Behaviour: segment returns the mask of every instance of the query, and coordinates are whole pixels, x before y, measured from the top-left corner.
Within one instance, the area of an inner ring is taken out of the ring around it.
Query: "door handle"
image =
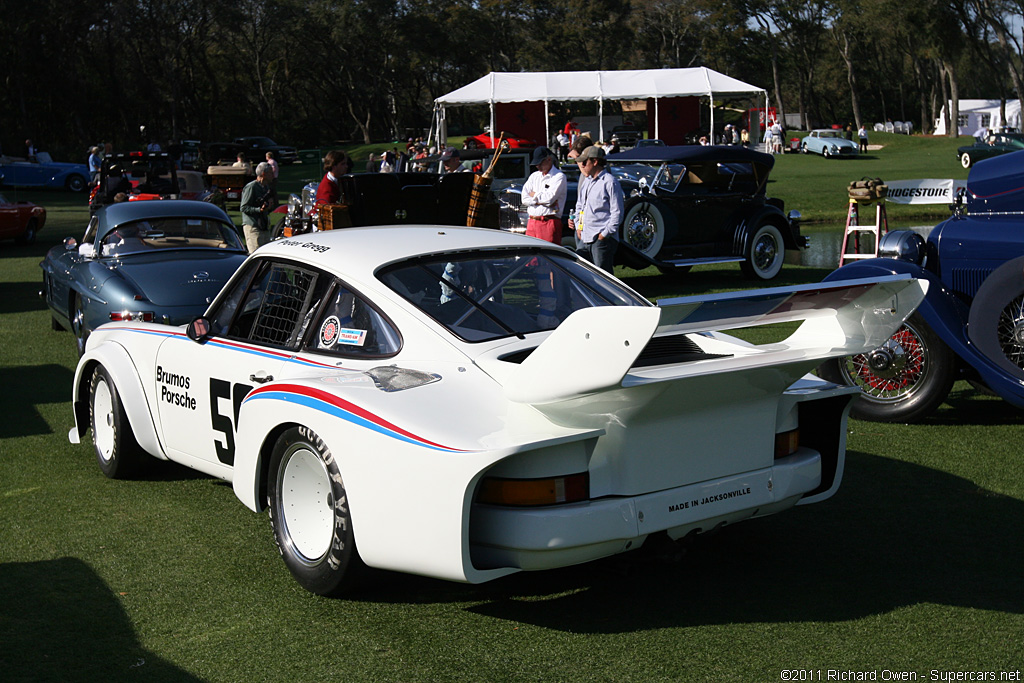
[[[251,374],[249,380],[258,383],[264,383],[268,382],[273,381],[273,376],[265,374],[262,371],[258,374]]]

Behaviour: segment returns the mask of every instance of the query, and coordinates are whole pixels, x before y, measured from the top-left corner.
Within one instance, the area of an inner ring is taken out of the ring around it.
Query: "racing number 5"
[[[234,436],[237,425],[241,403],[245,397],[252,389],[251,385],[236,383],[232,386],[229,381],[210,378],[210,399],[211,421],[213,430],[223,435],[223,445],[220,438],[214,438],[214,444],[219,461],[229,466],[233,466],[235,454],[235,443]],[[230,400],[233,410],[232,416],[219,413],[220,399]]]

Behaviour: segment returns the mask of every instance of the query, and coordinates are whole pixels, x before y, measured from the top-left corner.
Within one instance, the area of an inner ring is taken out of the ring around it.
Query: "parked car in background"
[[[666,146],[666,144],[663,140],[657,139],[641,139],[636,142],[636,147],[662,146]]]
[[[47,152],[39,152],[34,159],[28,159],[4,155],[0,157],[0,183],[10,187],[64,189],[74,192],[82,192],[87,188],[90,177],[88,165],[65,162],[54,162]]]
[[[1024,134],[1017,132],[997,132],[988,134],[983,140],[977,140],[971,145],[959,147],[957,151],[958,158],[963,168],[969,168],[978,161],[1007,153],[1024,150]]]
[[[1024,407],[1024,217],[1019,209],[1024,203],[1024,150],[977,163],[970,172],[964,198],[955,206],[954,215],[932,229],[926,240],[913,231],[891,231],[880,241],[880,258],[855,261],[830,274],[826,282],[896,273],[908,274],[929,284],[927,295],[920,307],[886,343],[873,350],[824,363],[818,374],[831,380],[860,388],[863,395],[853,404],[852,415],[863,419],[896,422],[915,422],[928,416],[945,400],[955,380],[964,379],[988,389],[1017,407]]]
[[[101,207],[91,218],[80,243],[72,236],[50,250],[40,265],[43,272],[42,295],[50,309],[53,330],[72,330],[80,355],[91,332],[101,325],[113,321],[155,322],[170,325],[184,324],[201,313],[246,257],[246,251],[231,220],[223,210],[209,203],[183,200],[165,201],[122,202]]]
[[[921,288],[911,277],[742,292],[651,303],[623,283],[558,246],[498,231],[448,226],[392,226],[336,230],[274,241],[255,251],[202,316],[179,328],[133,322],[105,325],[92,333],[73,380],[73,443],[92,431],[95,458],[106,477],[136,477],[149,457],[170,460],[230,482],[237,498],[252,511],[268,510],[280,556],[298,584],[316,594],[335,595],[351,589],[365,566],[479,584],[521,571],[565,567],[825,500],[838,491],[844,471],[847,406],[853,391],[805,374],[825,357],[862,351],[885,340],[921,298]],[[758,347],[723,334],[719,330],[781,321],[802,322],[789,339]],[[424,520],[424,492],[429,492],[429,520]]]
[[[840,157],[857,156],[859,152],[859,146],[858,141],[846,139],[842,130],[832,129],[816,129],[811,131],[804,138],[800,145],[800,152],[805,153],[815,153],[827,157]]]
[[[167,152],[137,152],[115,153],[104,157],[98,182],[91,190],[89,200],[90,212],[95,212],[101,207],[114,203],[118,195],[123,193],[127,201],[167,199],[178,199],[180,188],[175,162]]]
[[[264,136],[252,136],[234,138],[234,143],[240,145],[245,151],[249,160],[255,164],[264,161],[267,152],[273,152],[275,160],[282,165],[289,165],[298,161],[297,151],[294,147],[279,145],[273,140]]]
[[[485,132],[480,134],[472,136],[466,138],[463,144],[464,148],[469,150],[478,149],[494,149],[501,135],[495,135],[493,139],[489,133]],[[524,138],[520,137],[513,133],[506,132],[504,135],[504,140],[503,144],[506,149],[517,148],[527,148],[531,149],[537,146],[537,142],[531,139]]]
[[[613,127],[609,135],[609,139],[617,141],[622,148],[633,148],[643,137],[643,132],[633,125],[626,124],[624,125],[618,125]]]
[[[786,251],[807,247],[807,238],[800,235],[799,212],[785,213],[782,200],[766,197],[766,186],[774,161],[773,156],[737,146],[648,146],[608,156],[609,168],[618,177],[626,197],[616,261],[635,268],[644,268],[653,265],[670,272],[684,272],[694,265],[730,262],[739,263],[745,276],[761,280],[773,279],[781,271]]]
[[[205,171],[210,165],[229,164],[236,162],[239,153],[243,154],[250,163],[254,161],[250,156],[250,152],[241,145],[230,142],[215,142],[211,143],[203,143],[200,148],[199,155],[195,163],[198,170]]]
[[[20,244],[31,244],[45,224],[46,218],[46,212],[44,208],[28,201],[9,201],[4,195],[0,194],[0,239],[13,239]]]

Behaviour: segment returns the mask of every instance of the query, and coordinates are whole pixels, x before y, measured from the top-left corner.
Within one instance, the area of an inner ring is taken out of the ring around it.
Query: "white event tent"
[[[551,139],[548,127],[548,107],[550,102],[578,100],[597,100],[601,119],[599,139],[604,139],[603,101],[631,100],[654,98],[655,116],[655,137],[659,137],[657,107],[658,98],[690,96],[727,97],[759,94],[764,96],[767,110],[767,94],[765,90],[704,67],[689,68],[603,71],[530,72],[520,73],[492,72],[471,83],[437,98],[435,102],[435,116],[439,139],[446,140],[445,107],[474,104],[488,104],[490,108],[490,130],[494,135],[495,103],[543,101],[545,113],[545,139]],[[712,103],[710,129],[714,130],[714,111]]]

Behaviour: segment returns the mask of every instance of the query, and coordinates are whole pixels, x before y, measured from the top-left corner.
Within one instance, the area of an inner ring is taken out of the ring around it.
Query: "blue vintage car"
[[[903,273],[929,282],[927,297],[917,310],[886,344],[870,352],[825,363],[818,373],[835,382],[861,387],[862,395],[854,404],[851,414],[862,419],[910,423],[926,417],[944,401],[955,379],[966,379],[985,387],[1017,407],[1024,407],[1024,212],[1024,150],[979,162],[971,169],[965,194],[953,207],[953,216],[934,227],[926,240],[912,231],[893,231],[882,237],[879,258],[856,261],[833,272],[825,280],[840,280]]]
[[[859,146],[857,142],[845,138],[843,131],[835,129],[816,129],[809,132],[800,144],[800,152],[805,153],[815,153],[827,157],[840,157],[857,156],[859,152]]]
[[[86,189],[90,175],[87,165],[62,162],[53,162],[48,153],[40,153],[33,159],[28,159],[4,156],[0,158],[0,182],[10,187],[32,187],[64,189],[74,192],[81,192]]]
[[[80,355],[91,331],[102,324],[113,321],[139,321],[181,325],[204,313],[208,305],[246,257],[246,251],[230,218],[222,209],[206,202],[181,200],[123,202],[103,207],[92,216],[81,243],[69,236],[64,243],[51,249],[40,264],[43,271],[43,295],[51,311],[53,330],[69,329],[74,333]]]

